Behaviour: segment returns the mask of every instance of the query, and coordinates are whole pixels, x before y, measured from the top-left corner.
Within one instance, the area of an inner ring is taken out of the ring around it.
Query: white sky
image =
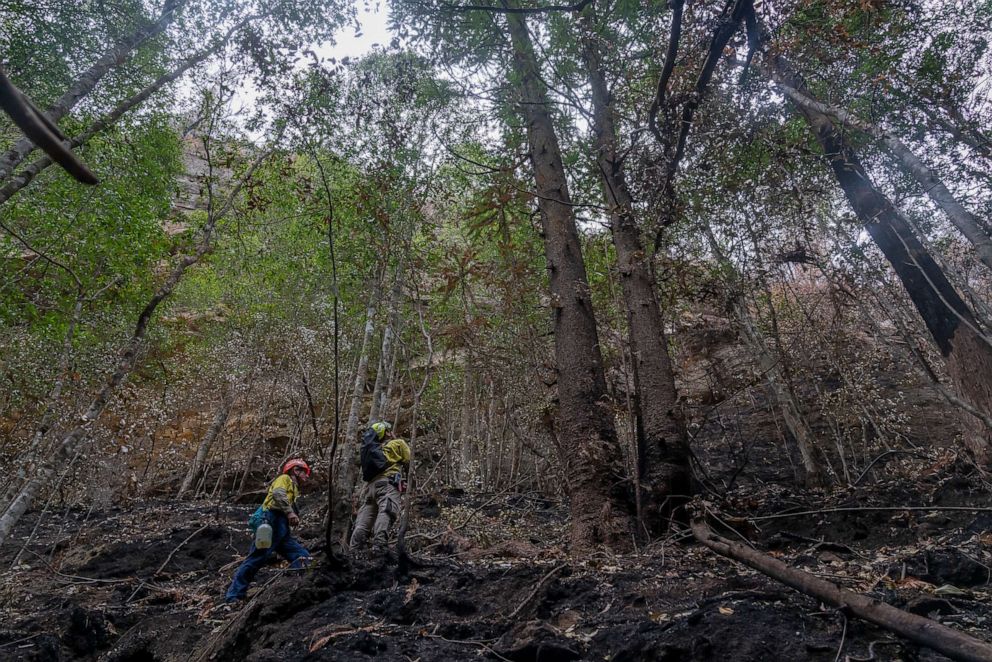
[[[387,45],[393,36],[387,28],[388,9],[377,2],[368,2],[358,8],[357,19],[360,26],[360,36],[356,36],[355,24],[351,24],[338,31],[335,36],[335,43],[326,42],[312,47],[315,53],[322,59],[336,58],[339,62],[345,57],[358,58],[370,52],[374,47]],[[232,106],[236,108],[252,108],[260,94],[250,80],[244,80],[234,96]],[[248,136],[255,141],[261,141],[266,133],[264,127],[254,131],[248,131]],[[184,78],[183,87],[192,86],[192,81]]]
[[[387,28],[388,10],[378,3],[361,7],[358,11],[358,20],[361,27],[362,36],[356,37],[354,26],[349,26],[338,32],[335,45],[323,44],[314,49],[320,57],[333,57],[339,59],[347,56],[353,58],[361,56],[367,53],[376,45],[386,45],[392,40],[392,35]]]

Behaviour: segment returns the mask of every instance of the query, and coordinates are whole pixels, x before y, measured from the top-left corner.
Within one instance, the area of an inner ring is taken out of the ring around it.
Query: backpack
[[[369,429],[363,434],[360,452],[360,456],[362,471],[362,477],[364,481],[368,482],[386,470],[390,465],[383,452],[378,435],[375,430]]]
[[[253,534],[261,524],[266,521],[265,512],[262,506],[259,506],[248,519],[248,528]]]

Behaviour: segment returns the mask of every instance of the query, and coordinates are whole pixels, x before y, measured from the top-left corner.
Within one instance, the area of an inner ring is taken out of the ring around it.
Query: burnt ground
[[[418,497],[409,545],[424,563],[400,574],[392,561],[359,558],[332,574],[318,562],[308,571],[294,572],[274,565],[262,571],[248,601],[231,610],[219,603],[248,540],[242,526],[251,505],[140,501],[104,511],[73,510],[26,519],[0,554],[0,659],[9,660],[451,660],[484,659],[520,662],[608,661],[941,660],[945,658],[832,609],[675,535],[631,554],[570,557],[564,553],[564,505],[535,495],[467,494],[456,492]],[[869,486],[822,496],[754,484],[708,499],[721,514],[727,535],[748,537],[760,549],[825,578],[986,639],[992,639],[992,511],[869,509],[913,506],[989,507],[988,486],[957,462],[926,472],[940,457],[934,456],[906,469]],[[319,530],[304,528],[299,537],[316,549]],[[829,508],[870,508],[798,515],[790,514]]]

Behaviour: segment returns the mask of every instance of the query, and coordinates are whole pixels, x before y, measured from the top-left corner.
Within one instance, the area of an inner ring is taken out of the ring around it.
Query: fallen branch
[[[944,506],[865,506],[861,507],[840,507],[782,513],[760,516],[747,516],[746,520],[755,521],[777,519],[819,514],[835,513],[839,512],[898,511],[973,512],[992,512],[992,507]]]
[[[505,662],[512,662],[511,660],[501,655],[485,642],[477,640],[462,640],[448,639],[441,635],[425,633],[421,636],[428,638],[438,639],[445,642],[455,644],[476,646],[484,649],[497,658]]]
[[[906,612],[867,596],[844,589],[787,565],[777,559],[716,535],[706,523],[697,518],[691,524],[692,532],[698,541],[718,554],[740,562],[778,581],[834,607],[846,609],[850,613],[921,645],[931,648],[952,659],[970,662],[987,662],[992,659],[992,645],[929,619]]]
[[[209,527],[209,522],[193,532],[173,549],[162,564],[159,567],[152,576],[152,580],[159,575],[172,559],[176,553],[194,537]]]
[[[531,592],[507,618],[508,621],[513,621],[517,615],[521,612],[526,605],[529,604],[546,582],[554,575],[566,567],[567,567],[567,564],[563,564],[555,567],[543,576]]]

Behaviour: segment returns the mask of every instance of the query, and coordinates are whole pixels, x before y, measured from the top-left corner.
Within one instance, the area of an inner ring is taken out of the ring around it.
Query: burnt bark
[[[941,268],[915,235],[910,225],[889,200],[875,187],[850,144],[828,116],[808,105],[796,104],[797,108],[813,131],[845,196],[870,236],[889,262],[905,288],[944,359],[952,383],[966,403],[987,416],[992,410],[992,345],[980,328],[976,316],[955,289]],[[980,465],[989,465],[992,433],[977,417],[966,415],[965,444]],[[804,82],[783,57],[770,57],[771,70],[792,88],[810,96]]]
[[[610,216],[610,227],[617,254],[618,268],[627,320],[635,392],[632,399],[638,455],[638,474],[641,493],[641,517],[649,534],[656,535],[664,532],[669,518],[690,492],[689,448],[677,407],[677,394],[663,318],[658,300],[652,261],[643,248],[640,229],[634,214],[633,196],[626,180],[623,161],[617,146],[616,124],[612,96],[608,88],[598,47],[592,34],[584,35],[584,56],[592,92],[594,144],[595,155]]]
[[[724,54],[727,44],[739,28],[747,13],[753,11],[752,0],[730,0],[723,13],[718,19],[703,63],[692,90],[680,100],[669,95],[667,89],[681,32],[682,2],[674,2],[672,29],[668,53],[656,94],[649,113],[649,124],[664,153],[661,183],[662,208],[658,231],[654,243],[654,253],[661,248],[664,229],[677,221],[676,179],[679,167],[684,154],[695,113],[702,102],[717,65]],[[663,112],[665,120],[662,128],[656,127],[656,117],[659,111]],[[683,101],[680,113],[678,109],[679,101]]]
[[[509,13],[506,17],[513,54],[513,74],[522,114],[526,123],[531,163],[535,179],[551,292],[559,407],[557,415],[558,434],[565,444],[564,452],[568,466],[572,547],[576,552],[599,545],[620,549],[629,546],[632,532],[631,499],[620,460],[621,452],[610,406],[606,397],[606,382],[589,286],[559,145],[552,121],[547,91],[542,81],[527,26],[522,14]]]
[[[781,82],[780,87],[795,104],[834,119],[849,127],[859,130],[883,142],[921,186],[934,203],[943,211],[962,234],[972,245],[981,261],[992,270],[992,239],[973,214],[959,202],[936,173],[931,169],[904,143],[892,132],[872,123],[865,121],[843,108],[824,104]]]

